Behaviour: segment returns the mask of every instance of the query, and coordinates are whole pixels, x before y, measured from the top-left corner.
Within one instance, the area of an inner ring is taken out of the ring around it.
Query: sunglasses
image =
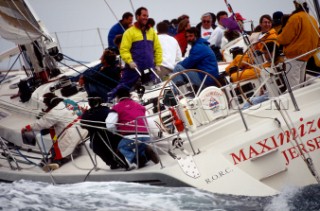
[[[202,20],[202,23],[210,23],[210,20]]]

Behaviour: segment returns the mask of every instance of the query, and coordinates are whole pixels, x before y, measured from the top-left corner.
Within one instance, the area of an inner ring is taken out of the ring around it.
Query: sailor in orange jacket
[[[306,2],[299,0],[295,0],[294,2],[296,9],[291,15],[288,20],[277,40],[279,44],[283,45],[283,50],[285,55],[287,59],[292,59],[298,57],[298,58],[288,63],[287,68],[287,77],[291,86],[297,85],[305,80],[305,72],[308,59],[315,53],[313,52],[309,52],[315,49],[319,46],[319,37],[318,32],[319,26],[314,17],[313,17],[307,13],[308,9]],[[308,53],[310,53],[299,58],[300,55]]]
[[[248,80],[256,78],[260,76],[260,70],[253,67],[245,63],[253,64],[253,60],[247,53],[244,55],[237,55],[233,61],[226,67],[226,72],[231,75],[230,76],[232,82],[235,82],[241,80]],[[272,27],[272,20],[270,16],[268,15],[262,15],[259,20],[261,28],[261,32],[255,33],[252,34],[249,39],[250,39],[251,43],[259,42],[252,46],[256,50],[262,51],[266,43],[275,41],[277,37],[277,33],[276,32]],[[231,67],[236,67],[242,70],[238,74],[237,70],[236,72],[231,72],[230,74],[230,68],[233,68]],[[269,64],[264,64],[263,67],[267,67],[271,65]],[[242,57],[242,62],[241,60]]]

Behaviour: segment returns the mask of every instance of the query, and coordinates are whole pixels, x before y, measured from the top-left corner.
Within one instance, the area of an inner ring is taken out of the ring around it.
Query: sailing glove
[[[32,129],[30,125],[29,125],[25,126],[25,127],[21,129],[21,133],[32,131]]]
[[[161,68],[160,70],[160,66],[156,65],[158,66],[155,66],[155,70],[158,72],[160,72]]]
[[[130,62],[129,65],[131,69],[133,69],[137,68],[137,66],[135,62]]]

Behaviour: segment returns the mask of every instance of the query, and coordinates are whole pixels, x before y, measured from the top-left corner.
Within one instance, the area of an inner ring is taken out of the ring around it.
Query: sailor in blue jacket
[[[114,42],[115,37],[120,34],[123,34],[127,28],[128,29],[132,24],[133,20],[133,14],[129,12],[127,12],[123,14],[122,18],[119,22],[114,25],[113,25],[108,34],[108,47],[111,48],[117,49],[117,47]]]
[[[196,69],[204,71],[210,74],[218,79],[219,75],[218,64],[215,55],[209,46],[209,42],[200,37],[199,32],[196,27],[192,27],[186,31],[186,36],[188,43],[192,45],[190,52],[188,57],[187,57],[182,61],[177,64],[173,71],[174,73],[182,71],[186,69]],[[201,73],[191,72],[187,72],[188,76],[189,76],[191,81],[194,85],[199,86],[205,75]],[[215,85],[214,81],[209,77],[205,82],[205,86]],[[179,81],[183,78],[178,78],[174,81]]]

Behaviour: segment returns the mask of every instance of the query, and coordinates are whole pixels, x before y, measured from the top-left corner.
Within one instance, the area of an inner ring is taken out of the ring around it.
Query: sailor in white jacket
[[[69,101],[58,97],[52,93],[47,93],[43,95],[44,100],[43,101],[47,107],[43,116],[35,122],[29,125],[22,129],[22,132],[31,130],[38,131],[45,129],[50,129],[50,135],[52,139],[53,143],[51,151],[50,151],[52,155],[51,159],[51,163],[62,159],[69,155],[73,152],[75,148],[82,139],[86,137],[87,131],[75,125],[80,118],[73,109],[75,106],[65,103]],[[80,133],[79,135],[78,130]]]
[[[182,55],[180,47],[176,39],[168,34],[169,28],[168,24],[164,22],[161,22],[157,24],[158,37],[161,45],[162,51],[162,62],[160,67],[160,71],[158,70],[157,69],[157,73],[161,79],[162,80],[166,80],[172,72],[176,64],[177,63],[182,60]]]

